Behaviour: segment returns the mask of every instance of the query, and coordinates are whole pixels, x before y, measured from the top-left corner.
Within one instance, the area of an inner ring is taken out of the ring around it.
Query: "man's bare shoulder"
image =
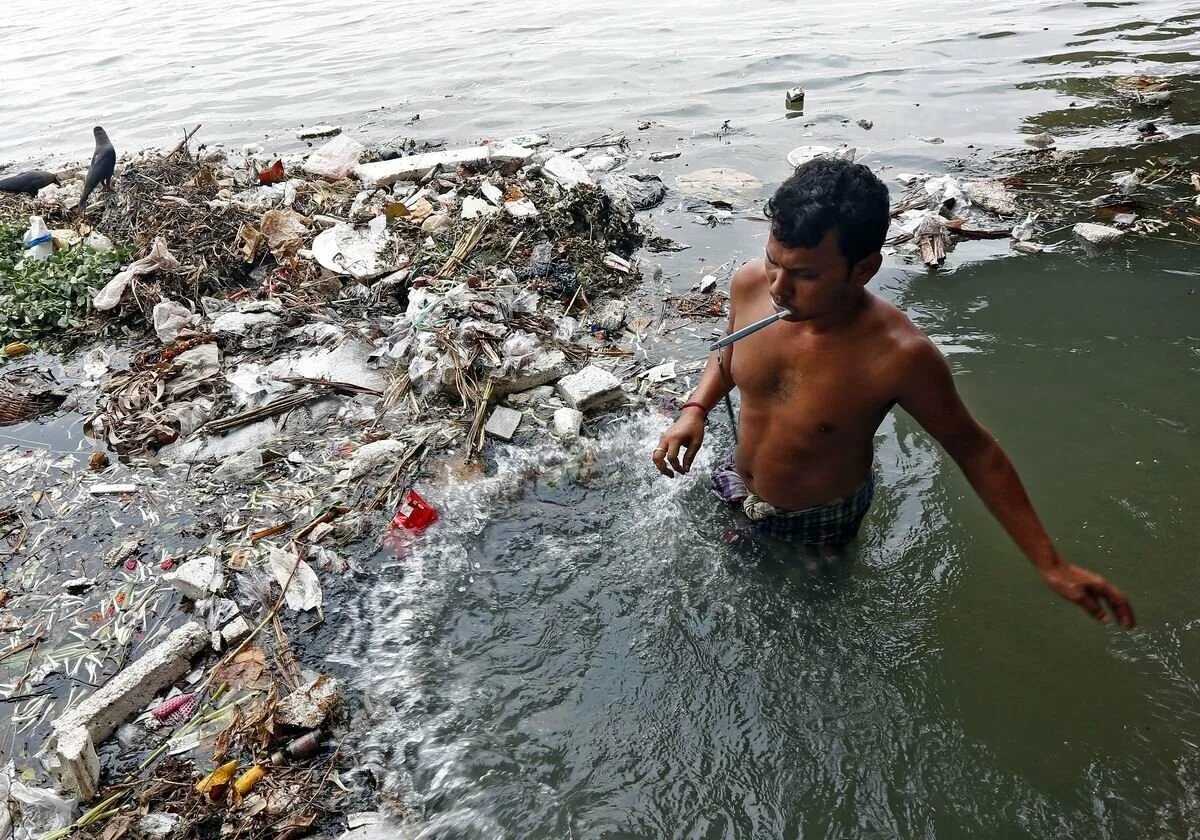
[[[894,361],[900,368],[911,369],[913,365],[923,366],[936,359],[940,359],[941,355],[932,341],[897,306],[872,293],[871,322],[872,333],[878,337],[886,352],[886,356]]]
[[[767,278],[764,260],[760,258],[743,264],[733,275],[730,285],[730,294],[735,303],[750,296],[755,296],[767,282]]]

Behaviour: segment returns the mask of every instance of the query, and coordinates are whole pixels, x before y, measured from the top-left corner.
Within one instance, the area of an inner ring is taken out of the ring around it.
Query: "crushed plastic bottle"
[[[54,251],[53,237],[41,216],[30,216],[30,228],[25,232],[22,239],[26,247],[25,257],[36,260],[44,260],[51,256]]]

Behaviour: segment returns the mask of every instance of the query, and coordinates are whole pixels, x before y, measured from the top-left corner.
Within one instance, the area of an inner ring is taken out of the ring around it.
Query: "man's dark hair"
[[[772,232],[776,240],[786,247],[812,248],[819,244],[829,230],[836,230],[841,251],[850,266],[882,248],[889,225],[889,201],[887,187],[866,166],[828,157],[818,157],[799,166],[789,178],[781,184],[766,206],[765,213],[772,223]]]

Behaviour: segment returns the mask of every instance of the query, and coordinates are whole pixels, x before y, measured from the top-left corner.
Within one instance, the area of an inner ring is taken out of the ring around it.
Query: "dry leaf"
[[[128,813],[126,814],[120,814],[111,818],[107,824],[105,830],[100,836],[99,840],[118,840],[127,837],[131,834],[134,820],[137,815]]]
[[[302,836],[308,832],[314,822],[316,814],[312,811],[305,811],[290,816],[278,827],[276,836],[277,840],[286,840],[290,838]]]
[[[261,648],[251,646],[237,654],[230,663],[218,669],[214,677],[216,684],[227,683],[234,688],[265,688],[270,678],[265,676],[268,667],[265,655]]]

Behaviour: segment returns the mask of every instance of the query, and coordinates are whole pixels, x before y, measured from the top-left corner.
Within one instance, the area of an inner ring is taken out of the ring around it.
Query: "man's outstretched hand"
[[[1087,569],[1064,562],[1042,572],[1043,579],[1059,596],[1078,605],[1100,622],[1108,623],[1111,619],[1109,613],[1116,618],[1117,623],[1125,629],[1132,629],[1136,623],[1131,605],[1123,593],[1101,576]]]

